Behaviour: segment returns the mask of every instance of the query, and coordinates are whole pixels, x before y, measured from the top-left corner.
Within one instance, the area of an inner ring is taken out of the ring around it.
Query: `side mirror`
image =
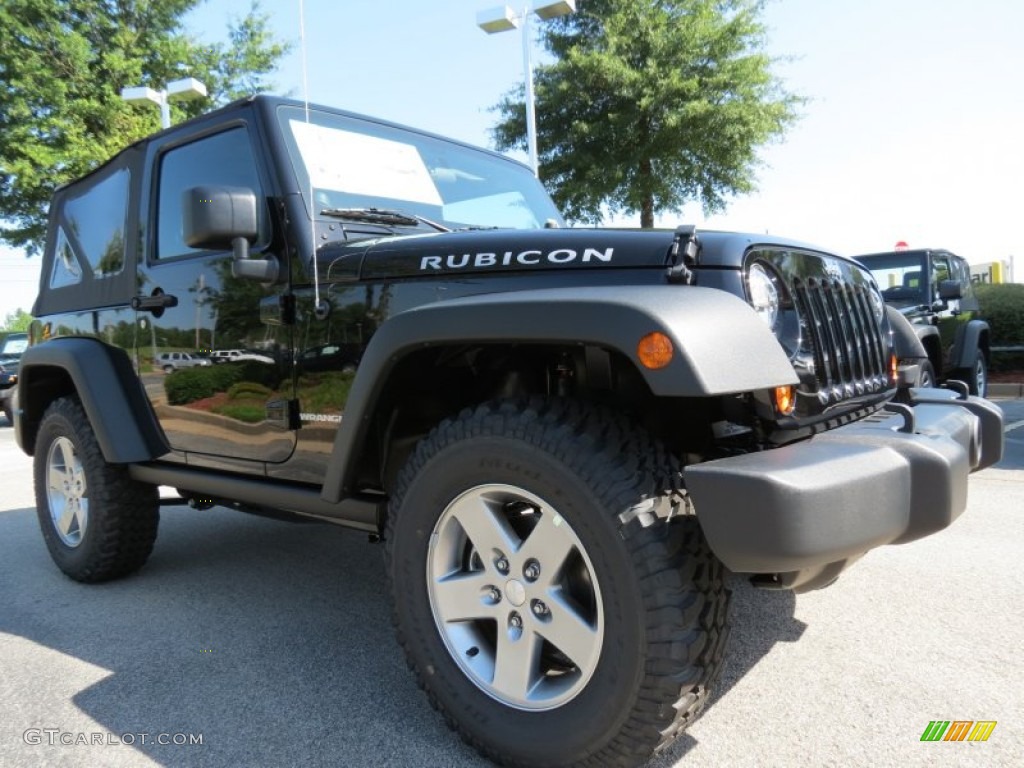
[[[184,240],[189,247],[219,250],[231,250],[233,254],[232,272],[235,277],[253,279],[263,282],[273,282],[278,278],[279,266],[276,258],[260,259],[249,259],[249,246],[258,236],[258,216],[256,194],[249,188],[207,185],[189,188],[183,194],[183,228]]]
[[[945,301],[953,300],[962,298],[963,292],[961,280],[944,280],[939,283],[939,297]]]

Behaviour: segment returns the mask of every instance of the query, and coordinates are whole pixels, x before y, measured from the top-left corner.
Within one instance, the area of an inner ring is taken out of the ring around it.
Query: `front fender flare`
[[[987,339],[983,342],[983,337],[987,337],[989,333],[989,324],[982,320],[971,320],[964,326],[961,334],[958,339],[956,354],[952,363],[953,367],[959,369],[971,369],[975,366],[976,353],[979,349],[988,360],[988,348]]]
[[[793,367],[772,332],[743,300],[715,288],[668,286],[558,288],[477,295],[417,307],[393,316],[375,333],[363,357],[346,405],[346,414],[335,440],[328,479],[323,488],[323,499],[336,501],[349,491],[350,458],[357,455],[377,403],[377,397],[391,370],[405,355],[426,347],[456,343],[537,343],[595,345],[619,352],[634,363],[655,396],[700,397],[736,393],[799,383]],[[639,339],[652,331],[663,331],[672,341],[676,352],[667,367],[652,371],[639,364],[636,349]]]

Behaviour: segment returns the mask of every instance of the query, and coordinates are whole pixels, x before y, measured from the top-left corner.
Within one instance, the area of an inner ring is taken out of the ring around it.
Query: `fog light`
[[[641,338],[637,346],[637,354],[640,361],[645,367],[654,370],[666,367],[670,362],[674,353],[673,343],[668,336],[660,332],[652,332]]]

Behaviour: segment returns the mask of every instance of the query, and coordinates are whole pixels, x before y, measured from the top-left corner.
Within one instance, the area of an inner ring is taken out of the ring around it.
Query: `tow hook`
[[[899,431],[904,433],[911,434],[915,433],[916,429],[916,421],[914,411],[910,406],[900,403],[889,402],[883,407],[886,412],[897,414],[903,417],[903,425]]]

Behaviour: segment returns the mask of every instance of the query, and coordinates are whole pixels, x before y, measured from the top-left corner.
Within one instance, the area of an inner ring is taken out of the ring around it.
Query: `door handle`
[[[156,317],[160,317],[163,313],[164,309],[178,306],[178,300],[176,296],[164,293],[161,288],[155,288],[151,296],[136,296],[131,299],[130,304],[133,310],[150,312]]]

